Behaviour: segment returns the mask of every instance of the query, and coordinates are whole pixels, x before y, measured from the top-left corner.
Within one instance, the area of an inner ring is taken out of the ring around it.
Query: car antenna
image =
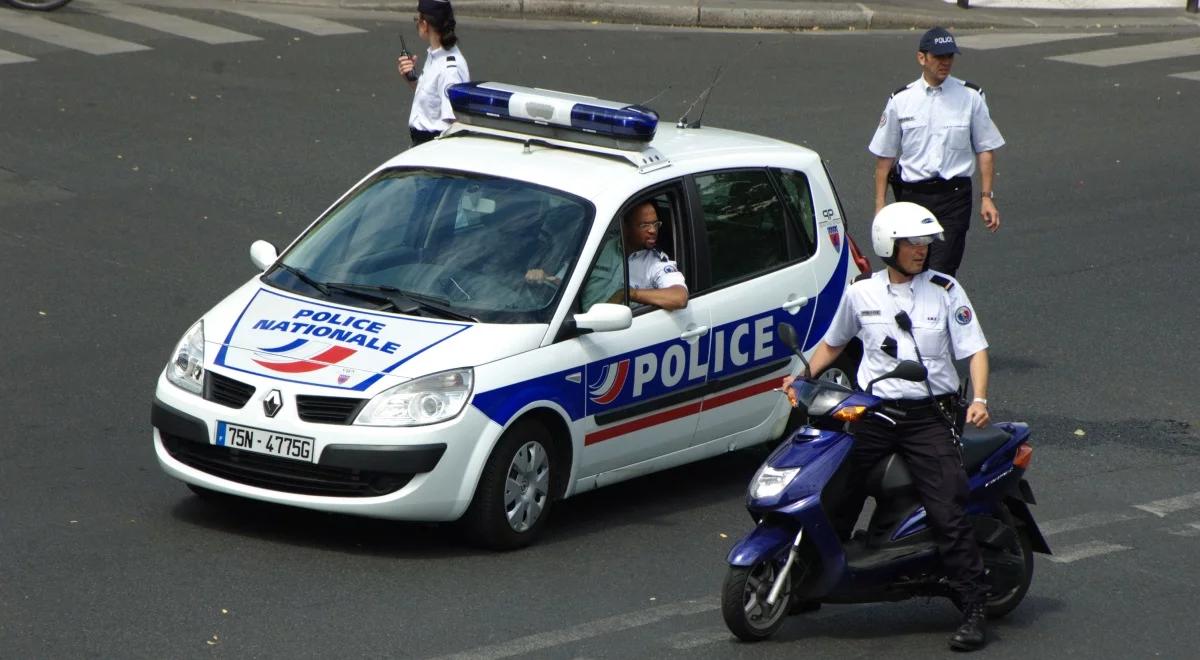
[[[724,65],[719,65],[715,73],[713,81],[709,85],[697,98],[678,121],[676,125],[679,128],[700,128],[702,118],[712,91],[720,81],[723,75],[724,69]],[[696,104],[701,102],[703,99],[703,105],[701,105],[700,114],[694,122],[689,123],[687,117]],[[760,39],[754,46],[743,53],[738,59],[739,62],[758,48],[764,42]]]
[[[666,92],[670,90],[672,86],[668,84],[664,89],[650,98],[638,104],[639,106],[646,107],[650,103],[662,96]]]

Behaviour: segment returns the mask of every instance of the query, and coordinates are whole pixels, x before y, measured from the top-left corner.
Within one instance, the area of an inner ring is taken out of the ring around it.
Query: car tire
[[[555,470],[559,469],[550,432],[541,424],[532,420],[523,420],[516,423],[503,434],[484,467],[471,504],[462,520],[469,540],[476,545],[493,550],[511,550],[531,545],[543,531],[554,496]]]

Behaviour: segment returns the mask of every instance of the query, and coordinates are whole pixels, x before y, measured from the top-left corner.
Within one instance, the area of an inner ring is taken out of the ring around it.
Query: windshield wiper
[[[443,317],[467,321],[478,322],[477,318],[452,309],[448,300],[432,296],[406,291],[390,285],[368,285],[349,283],[324,283],[326,287],[387,302],[398,312],[408,314],[421,310],[433,312]]]
[[[300,269],[280,262],[279,267],[294,275],[303,282],[315,289],[327,297],[330,292],[326,286],[313,278]]]

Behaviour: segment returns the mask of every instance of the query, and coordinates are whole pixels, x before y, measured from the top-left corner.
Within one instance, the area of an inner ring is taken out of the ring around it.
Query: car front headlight
[[[457,416],[464,408],[470,396],[473,384],[473,369],[450,370],[422,377],[393,387],[374,397],[362,410],[355,421],[359,425],[382,426],[413,426],[437,423]]]
[[[760,499],[778,496],[791,482],[797,474],[801,471],[800,467],[780,469],[773,468],[768,465],[764,465],[755,476],[751,492],[751,496],[756,499]]]
[[[202,394],[204,374],[204,342],[203,319],[195,323],[183,336],[173,352],[166,369],[166,375],[170,382],[183,389],[198,395]]]

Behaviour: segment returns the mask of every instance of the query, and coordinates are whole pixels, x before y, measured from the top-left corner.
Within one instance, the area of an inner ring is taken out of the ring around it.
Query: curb
[[[790,0],[597,0],[453,0],[456,13],[462,17],[528,20],[552,20],[710,28],[793,30],[900,29],[923,28],[933,24],[962,29],[1011,28],[1032,29],[1042,28],[1200,27],[1200,19],[1188,14],[1163,10],[1150,14],[1127,10],[1072,12],[1015,12],[1011,10],[960,9],[953,5],[929,9],[890,5],[869,6],[860,2],[806,2]],[[369,10],[415,11],[415,0],[243,0],[252,3]]]

